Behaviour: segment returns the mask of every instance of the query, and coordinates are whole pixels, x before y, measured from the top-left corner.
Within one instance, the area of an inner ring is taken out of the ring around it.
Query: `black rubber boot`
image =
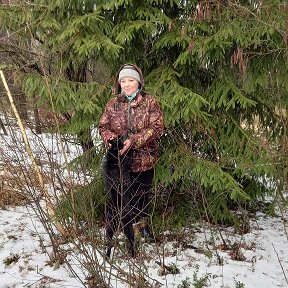
[[[143,238],[148,242],[151,243],[156,243],[157,241],[150,228],[148,224],[149,220],[148,221],[148,217],[146,217],[139,220],[141,221],[137,222],[139,223],[141,236]]]
[[[141,230],[141,234],[144,239],[150,243],[156,243],[157,241],[155,237],[151,231],[148,225],[144,226]]]

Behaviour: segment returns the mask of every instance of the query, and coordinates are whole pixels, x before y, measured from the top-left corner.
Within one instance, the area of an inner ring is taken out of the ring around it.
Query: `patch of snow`
[[[201,223],[195,223],[194,227],[185,230],[182,241],[171,240],[168,232],[162,234],[162,244],[141,244],[139,254],[146,257],[134,259],[114,258],[115,263],[128,271],[135,265],[150,277],[149,281],[155,283],[155,287],[182,287],[191,287],[200,282],[207,287],[220,288],[251,288],[260,287],[271,288],[288,286],[288,242],[284,227],[285,222],[279,217],[272,217],[259,213],[250,222],[250,232],[244,235],[238,235],[233,229],[222,228],[221,233],[230,247],[235,243],[239,246],[237,252],[242,261],[236,260],[231,250],[223,249],[223,242],[217,229]],[[67,266],[63,264],[56,268],[49,265],[49,258],[46,252],[53,250],[47,234],[31,206],[17,206],[0,210],[0,288],[25,287],[84,287],[79,280],[73,276]],[[35,155],[42,159],[49,155],[61,166],[64,162],[58,140],[46,134],[38,135],[30,133],[29,138]],[[1,146],[2,152],[7,156],[21,160],[21,165],[30,165],[20,134],[14,129],[12,138],[7,136],[2,137]],[[68,251],[68,259],[82,281],[86,280],[81,264],[81,256],[76,253],[71,243],[62,247]],[[92,249],[87,242],[86,248],[103,267],[117,275],[117,271],[107,262],[102,259],[100,254]],[[174,265],[180,272],[174,275],[161,272],[156,261],[163,263],[170,267]],[[69,160],[79,153],[79,146],[64,144]],[[127,288],[126,284],[112,277],[111,284],[114,288]],[[42,148],[45,148],[46,154],[42,153]],[[15,138],[17,142],[17,149],[15,149]],[[108,271],[106,277],[110,277]]]

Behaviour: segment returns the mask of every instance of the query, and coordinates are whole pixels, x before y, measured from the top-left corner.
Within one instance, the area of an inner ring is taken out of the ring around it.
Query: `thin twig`
[[[280,260],[278,253],[275,248],[273,243],[272,245],[274,250],[277,256],[278,261],[280,265],[284,276],[287,284],[288,284],[288,281],[286,276],[285,271]]]

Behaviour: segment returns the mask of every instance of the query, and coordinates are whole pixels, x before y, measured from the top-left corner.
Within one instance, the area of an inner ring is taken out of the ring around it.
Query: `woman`
[[[149,205],[154,173],[154,166],[157,160],[157,140],[161,137],[164,128],[163,119],[163,114],[159,105],[153,96],[144,91],[144,80],[142,72],[136,65],[130,64],[126,64],[121,67],[116,76],[114,86],[114,92],[115,96],[106,104],[105,110],[100,119],[99,132],[106,146],[109,147],[109,140],[117,139],[120,136],[124,138],[124,146],[120,151],[121,156],[130,149],[133,149],[131,173],[132,180],[131,191],[131,205],[135,224],[140,223],[142,235],[150,241],[156,241],[148,227],[147,222],[149,215]]]

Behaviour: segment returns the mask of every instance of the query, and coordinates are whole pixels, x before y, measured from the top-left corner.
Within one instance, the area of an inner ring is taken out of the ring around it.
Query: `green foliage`
[[[104,187],[104,183],[102,167],[102,147],[98,147],[97,149],[91,149],[69,163],[67,168],[71,171],[81,171],[87,174],[89,181],[85,181],[85,184],[81,185],[76,185],[73,191],[69,191],[71,192],[57,204],[57,217],[66,220],[71,219],[73,215],[76,216],[77,221],[82,221],[94,223],[103,220],[106,202],[108,197]],[[64,182],[61,186],[65,186]],[[93,173],[89,172],[93,170]]]
[[[47,76],[46,79],[38,75],[30,75],[25,78],[23,85],[26,95],[32,98],[37,94],[39,98],[38,103],[40,107],[48,103],[54,104],[56,112],[61,113],[68,111],[73,111],[74,115],[71,125],[74,132],[80,131],[78,125],[89,127],[97,120],[97,113],[100,114],[103,108],[103,102],[101,98],[108,94],[106,86],[96,83],[92,83],[86,84],[67,81],[67,80],[59,83],[59,79]],[[78,117],[82,116],[81,122]]]
[[[245,288],[245,284],[244,284],[241,282],[234,279],[235,284],[235,288]]]
[[[180,195],[175,193],[173,198],[172,194],[169,199],[165,199],[166,201],[161,202],[161,199],[158,199],[157,207],[155,209],[152,215],[152,219],[154,230],[159,232],[168,231],[178,231],[189,224],[188,222],[194,219],[199,219],[199,211],[194,210],[191,206],[191,199],[188,197],[184,197],[181,193]],[[176,201],[176,197],[181,201]],[[167,213],[170,217],[166,217]]]
[[[103,179],[101,178],[97,181],[93,181],[87,185],[78,188],[69,195],[61,201],[57,207],[57,218],[64,220],[72,219],[73,211],[76,216],[77,221],[86,221],[88,220],[95,223],[102,219],[103,219],[105,207],[105,204],[107,200],[107,196],[104,191],[103,183]],[[74,201],[72,201],[72,194],[73,192],[73,197]]]
[[[287,183],[287,108],[288,104],[287,57],[287,8],[284,1],[260,1],[210,2],[167,0],[119,0],[51,1],[37,0],[30,5],[18,0],[12,5],[1,5],[0,12],[2,33],[10,33],[9,44],[2,42],[4,52],[16,68],[15,72],[26,94],[38,104],[61,114],[69,112],[71,119],[61,126],[62,133],[73,134],[82,145],[84,139],[90,140],[89,128],[97,124],[105,104],[111,95],[114,76],[120,65],[129,62],[137,63],[144,72],[147,90],[157,96],[165,114],[166,131],[160,143],[161,148],[155,183],[168,191],[172,186],[175,193],[184,199],[184,191],[191,200],[194,193],[199,194],[200,202],[214,221],[235,220],[229,211],[230,206],[264,197],[273,190],[279,192]]]
[[[192,287],[190,285],[191,283],[188,277],[184,280],[181,281],[183,282],[176,287],[178,288],[187,288]]]
[[[200,278],[198,274],[199,270],[199,266],[197,264],[193,273],[193,287],[198,288],[202,288],[208,285],[207,284],[207,283],[211,277],[211,273],[204,274]]]

